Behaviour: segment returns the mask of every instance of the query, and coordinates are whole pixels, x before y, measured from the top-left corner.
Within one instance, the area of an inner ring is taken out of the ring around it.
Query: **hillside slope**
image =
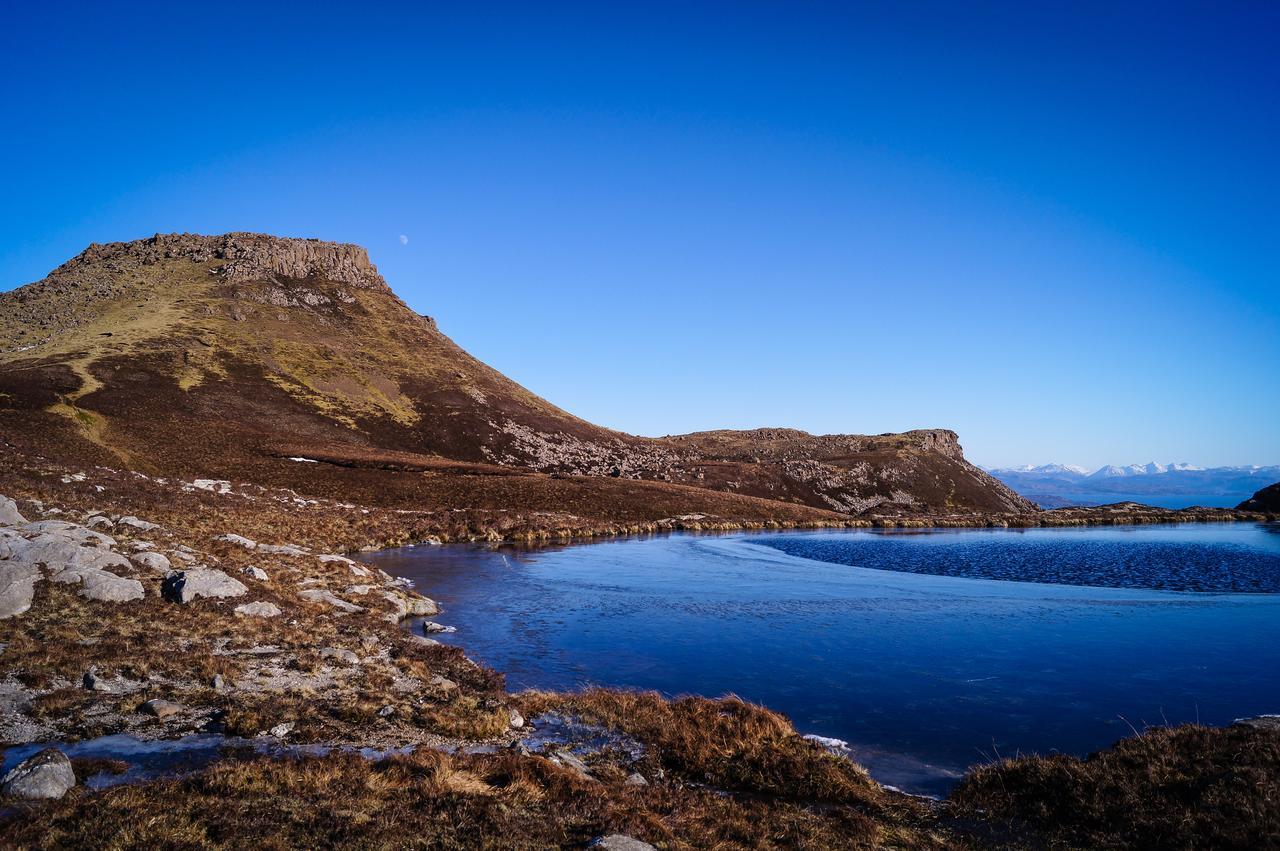
[[[0,424],[8,446],[71,463],[124,467],[153,475],[238,479],[384,504],[428,502],[557,511],[573,505],[626,519],[686,509],[794,521],[862,515],[1029,511],[1032,505],[964,459],[954,433],[942,430],[875,436],[815,436],[787,429],[703,433],[650,440],[602,428],[567,413],[474,359],[395,296],[360,246],[237,233],[211,237],[177,234],[91,247],[40,281],[0,295]]]

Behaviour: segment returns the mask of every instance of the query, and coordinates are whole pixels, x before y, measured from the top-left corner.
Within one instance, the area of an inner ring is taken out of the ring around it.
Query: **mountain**
[[[360,246],[235,232],[223,236],[161,235],[139,241],[91,246],[40,281],[0,295],[0,426],[11,448],[73,464],[96,464],[164,476],[233,479],[392,506],[460,506],[489,511],[565,511],[626,521],[697,510],[733,517],[801,522],[854,515],[1027,511],[1031,504],[966,460],[954,432],[937,429],[878,435],[813,435],[790,429],[709,432],[649,439],[602,428],[560,409],[472,357],[396,296]]]
[[[1121,466],[1106,465],[1090,473],[1083,468],[1054,464],[993,469],[988,471],[1026,497],[1045,507],[1092,505],[1129,500],[1174,508],[1201,505],[1224,507],[1234,506],[1264,483],[1280,477],[1280,466],[1223,467],[1207,469],[1186,463],[1151,463]]]

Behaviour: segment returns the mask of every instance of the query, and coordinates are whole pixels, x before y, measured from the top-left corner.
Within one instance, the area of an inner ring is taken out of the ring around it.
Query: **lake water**
[[[1280,593],[1280,527],[1238,524],[1128,528],[679,535],[525,551],[477,546],[414,547],[371,554],[365,560],[413,581],[445,607],[435,621],[456,626],[457,634],[437,636],[507,674],[509,687],[571,688],[592,684],[657,689],[670,695],[734,693],[788,714],[801,732],[841,738],[879,780],[917,793],[942,794],[969,765],[1020,752],[1088,753],[1149,724],[1195,721],[1220,725],[1242,716],[1280,712]]]

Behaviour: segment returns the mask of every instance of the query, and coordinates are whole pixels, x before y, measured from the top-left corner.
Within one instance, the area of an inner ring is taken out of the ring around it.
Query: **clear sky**
[[[0,28],[0,289],[34,281],[90,243],[139,238],[156,232],[249,230],[362,243],[404,299],[478,357],[572,412],[608,426],[651,436],[717,427],[794,426],[817,432],[875,433],[931,426],[957,429],[971,459],[987,465],[1056,461],[1090,465],[1156,460],[1216,464],[1280,463],[1280,4],[647,3],[483,4],[11,4]]]

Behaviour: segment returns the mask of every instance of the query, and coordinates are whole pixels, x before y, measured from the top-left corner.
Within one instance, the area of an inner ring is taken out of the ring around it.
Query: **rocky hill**
[[[577,510],[624,519],[650,519],[680,510],[708,511],[721,516],[802,522],[850,516],[1028,511],[1031,504],[965,460],[953,431],[932,430],[880,436],[814,435],[787,429],[712,432],[653,439],[615,432],[574,417],[470,356],[395,296],[360,246],[234,232],[223,236],[161,235],[140,241],[91,246],[40,281],[0,295],[0,427],[9,447],[71,463],[123,467],[152,475],[236,479],[356,500],[363,504]]]
[[[1280,482],[1261,489],[1254,494],[1251,498],[1240,503],[1237,510],[1246,511],[1253,511],[1271,513],[1280,513]]]

